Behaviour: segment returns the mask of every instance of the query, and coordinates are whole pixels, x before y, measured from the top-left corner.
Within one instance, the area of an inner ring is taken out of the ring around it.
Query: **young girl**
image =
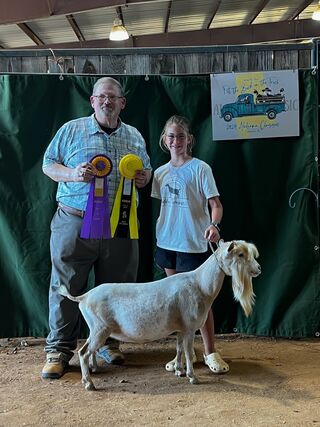
[[[154,174],[151,196],[161,200],[160,216],[157,220],[156,231],[157,245],[155,257],[156,263],[165,270],[167,276],[196,269],[209,257],[208,241],[215,242],[219,240],[219,224],[222,218],[223,210],[213,175],[210,166],[201,160],[192,157],[191,152],[195,141],[190,129],[189,121],[183,117],[175,115],[168,119],[160,136],[160,147],[165,151],[169,151],[171,158],[168,163],[158,168]],[[204,345],[204,363],[215,373],[223,373],[228,371],[229,367],[215,350],[214,339],[214,324],[212,310],[209,310],[208,316],[204,325],[200,330]],[[166,369],[172,372],[175,368],[176,358],[166,364]],[[195,353],[192,361],[196,361]]]

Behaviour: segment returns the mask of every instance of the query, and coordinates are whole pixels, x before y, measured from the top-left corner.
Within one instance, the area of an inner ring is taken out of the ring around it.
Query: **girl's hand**
[[[137,170],[135,174],[135,183],[137,188],[141,188],[145,186],[146,186],[149,181],[150,175],[147,170],[143,169],[144,170]]]
[[[218,229],[212,224],[210,224],[205,231],[204,235],[205,239],[211,242],[215,242],[214,243],[218,242],[220,238],[220,234]]]

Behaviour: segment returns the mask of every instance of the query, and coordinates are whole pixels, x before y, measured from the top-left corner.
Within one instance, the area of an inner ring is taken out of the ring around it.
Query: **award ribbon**
[[[80,237],[86,239],[90,238],[97,239],[101,238],[106,239],[111,238],[110,217],[108,194],[107,176],[112,172],[112,161],[106,156],[102,155],[98,155],[93,157],[90,162],[98,171],[96,175],[92,180],[90,184],[90,189],[86,208],[81,231]]]
[[[141,159],[137,156],[133,154],[128,154],[122,158],[119,164],[119,170],[121,175],[121,179],[114,203],[111,216],[111,231],[112,237],[120,237],[125,238],[130,237],[130,239],[138,239],[138,230],[137,209],[136,190],[134,181],[135,171],[143,169],[143,164]]]

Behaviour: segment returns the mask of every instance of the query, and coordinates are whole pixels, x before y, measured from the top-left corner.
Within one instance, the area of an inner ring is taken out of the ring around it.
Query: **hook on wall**
[[[59,78],[60,81],[64,80],[64,75],[63,77],[64,70],[64,66],[66,61],[71,59],[72,58],[60,57],[57,58],[52,48],[49,48],[50,51],[53,57],[53,60],[52,58],[48,58],[48,61],[52,61],[56,66],[60,73]],[[50,70],[48,70],[48,73],[50,73]]]
[[[319,207],[319,198],[317,194],[312,190],[311,189],[306,187],[301,187],[303,188],[299,188],[294,191],[293,192],[290,196],[289,201],[289,207],[291,208],[295,208],[296,204],[295,202],[292,202],[292,199],[295,193],[296,193],[303,190],[309,191],[315,196],[316,200],[316,205],[318,209]]]
[[[53,61],[56,65],[60,71],[60,73],[59,80],[63,80],[63,74],[62,76],[63,70],[63,66],[64,59],[61,57],[57,58],[52,48],[49,48],[50,51],[53,57],[53,59],[49,58],[49,61]]]

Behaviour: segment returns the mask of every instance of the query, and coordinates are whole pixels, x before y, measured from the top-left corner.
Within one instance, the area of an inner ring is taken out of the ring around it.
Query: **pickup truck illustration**
[[[275,94],[271,93],[270,89],[266,88],[262,91],[264,94],[260,94],[255,90],[253,94],[251,93],[245,93],[238,96],[236,102],[223,105],[221,109],[221,117],[227,122],[231,121],[234,118],[243,116],[266,115],[272,121],[278,114],[285,111],[285,102],[284,89],[281,89],[279,93]]]

